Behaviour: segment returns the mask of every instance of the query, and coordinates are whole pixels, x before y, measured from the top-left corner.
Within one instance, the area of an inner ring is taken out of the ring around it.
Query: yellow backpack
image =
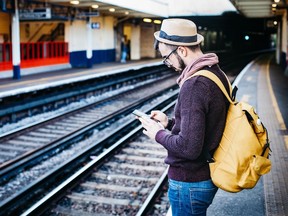
[[[250,189],[254,187],[261,176],[269,172],[271,168],[271,161],[268,159],[270,150],[268,135],[268,133],[252,106],[244,102],[237,102],[231,99],[232,97],[232,88],[230,82],[228,81],[230,88],[230,97],[228,94],[223,84],[217,76],[209,71],[202,70],[192,75],[193,76],[204,76],[210,79],[216,83],[230,103],[226,119],[225,129],[220,143],[213,155],[213,160],[210,164],[209,162],[211,178],[214,184],[218,187],[228,192],[238,192],[244,189]]]

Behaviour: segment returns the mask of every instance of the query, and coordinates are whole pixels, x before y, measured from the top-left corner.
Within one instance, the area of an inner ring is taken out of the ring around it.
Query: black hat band
[[[159,36],[161,38],[176,42],[180,42],[187,43],[197,42],[197,35],[191,36],[181,36],[171,35],[167,35],[166,32],[162,31],[160,31]]]

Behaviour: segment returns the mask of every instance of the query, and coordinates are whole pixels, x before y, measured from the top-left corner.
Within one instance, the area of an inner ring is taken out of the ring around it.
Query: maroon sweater
[[[169,178],[177,181],[192,182],[202,181],[210,179],[210,174],[209,165],[206,161],[203,151],[204,145],[209,151],[211,155],[214,152],[220,141],[223,133],[229,102],[215,83],[206,77],[201,76],[197,76],[185,81],[180,90],[177,103],[174,110],[175,117],[173,119],[173,123],[170,128],[171,132],[164,130],[160,130],[156,135],[156,141],[165,147],[169,153],[164,162],[170,165],[168,173]],[[227,80],[218,65],[214,65],[211,67],[206,67],[202,68],[212,72],[220,78],[227,90],[228,88]]]

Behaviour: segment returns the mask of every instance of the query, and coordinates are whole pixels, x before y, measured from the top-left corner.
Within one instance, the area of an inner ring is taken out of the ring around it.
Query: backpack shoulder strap
[[[230,91],[229,94],[227,92],[223,84],[217,76],[213,73],[207,70],[201,70],[193,74],[190,78],[194,77],[195,76],[203,76],[208,78],[214,82],[221,90],[227,99],[231,104],[232,104],[236,103],[232,100],[230,95],[232,95],[232,88],[230,83],[227,77],[227,83],[228,81]]]
[[[213,73],[207,70],[201,70],[195,73],[187,79],[194,77],[195,76],[203,76],[208,78],[211,80],[218,86],[225,96],[230,103],[230,104],[234,104],[237,102],[234,102],[231,98],[232,92],[232,88],[230,82],[225,74],[229,87],[229,94],[228,94],[226,89],[220,79]],[[211,155],[206,145],[204,145],[203,149],[203,153],[207,163],[214,163],[215,161],[215,160]]]

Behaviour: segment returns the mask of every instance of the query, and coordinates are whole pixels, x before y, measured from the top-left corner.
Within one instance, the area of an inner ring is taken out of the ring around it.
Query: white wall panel
[[[76,20],[71,23],[67,23],[67,28],[64,29],[68,31],[65,32],[65,41],[69,43],[69,52],[79,51],[87,49],[86,48],[86,36],[87,38],[86,31],[86,22],[84,21],[80,21]]]
[[[91,19],[91,22],[99,22],[100,24],[100,29],[92,29],[92,50],[102,50],[113,49],[115,48],[114,41],[114,33],[113,24],[114,18],[112,17],[97,17]],[[86,25],[86,21],[74,21],[71,23],[67,23],[65,27],[65,41],[69,43],[69,52],[81,51],[86,50],[87,46],[86,40],[87,38]]]
[[[141,43],[140,47],[141,51],[141,58],[155,58],[155,51],[153,46],[154,44],[154,25],[152,24],[143,24],[141,27]]]
[[[92,22],[99,22],[100,24],[100,29],[93,29],[92,32],[93,49],[95,50],[99,50],[113,49],[115,48],[114,37],[114,30],[113,26],[114,18],[110,16],[105,17],[101,16],[103,17],[97,17],[92,19]]]
[[[138,26],[133,26],[132,28],[131,39],[131,43],[130,47],[131,51],[130,50],[131,54],[131,60],[139,60],[141,58],[140,51],[140,41],[141,43],[140,37],[141,39],[140,35],[141,33],[140,25],[136,25]]]

